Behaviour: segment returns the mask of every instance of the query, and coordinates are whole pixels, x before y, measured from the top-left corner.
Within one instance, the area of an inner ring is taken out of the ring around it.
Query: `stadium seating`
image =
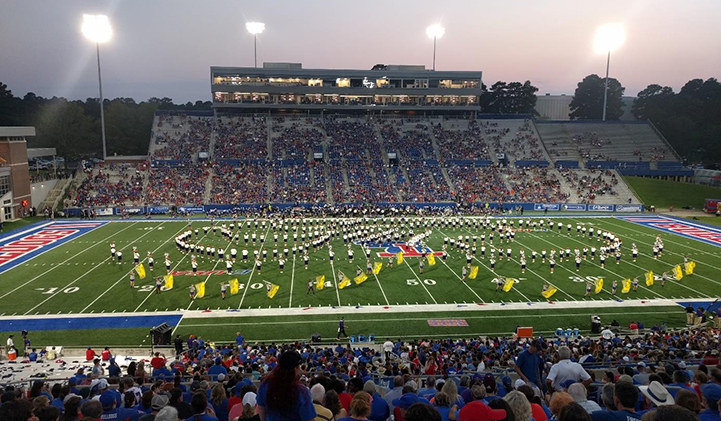
[[[648,123],[627,123],[544,122],[527,119],[477,119],[430,116],[383,117],[282,115],[266,116],[191,116],[180,113],[175,115],[160,114],[155,117],[149,150],[150,168],[98,168],[76,180],[66,200],[66,206],[171,205],[279,203],[308,204],[411,203],[463,202],[586,203],[611,204],[640,203],[618,173],[665,171],[678,171],[683,169],[675,154]],[[208,152],[208,162],[200,154]]]

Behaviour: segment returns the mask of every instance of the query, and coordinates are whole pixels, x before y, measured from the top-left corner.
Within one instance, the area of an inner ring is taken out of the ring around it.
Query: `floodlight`
[[[92,41],[98,43],[102,43],[108,41],[111,37],[112,31],[107,15],[97,15],[83,14],[83,20],[82,31],[85,36]]]
[[[247,22],[246,24],[246,28],[250,34],[255,35],[261,34],[264,30],[265,28],[265,24],[260,22]]]
[[[595,49],[598,53],[605,53],[614,51],[624,43],[625,39],[625,32],[623,26],[620,24],[607,24],[602,26],[597,30],[594,43]]]
[[[439,24],[434,24],[428,27],[427,26],[426,32],[427,36],[432,39],[436,39],[441,38],[444,34],[446,29]]]

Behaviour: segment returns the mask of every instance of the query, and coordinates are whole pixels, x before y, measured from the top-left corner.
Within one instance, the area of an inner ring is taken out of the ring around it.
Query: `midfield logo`
[[[428,247],[424,248],[420,246],[410,246],[401,241],[397,243],[393,243],[384,247],[386,251],[377,253],[378,257],[391,257],[395,256],[402,251],[404,258],[423,257],[423,253],[429,254],[431,253],[436,256],[442,256],[444,252],[434,252]]]

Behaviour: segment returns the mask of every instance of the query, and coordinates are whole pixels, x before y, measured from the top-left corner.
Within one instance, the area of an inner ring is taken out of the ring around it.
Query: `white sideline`
[[[565,301],[549,302],[515,303],[432,304],[416,305],[364,306],[307,307],[230,310],[200,310],[178,311],[136,312],[93,314],[60,314],[29,316],[0,316],[0,321],[17,320],[72,318],[107,317],[120,317],[158,315],[181,315],[186,318],[248,317],[271,316],[293,316],[327,314],[347,315],[352,314],[399,313],[478,311],[499,311],[532,309],[534,310],[571,309],[648,307],[678,306],[677,300],[667,299],[648,299],[650,300]],[[684,302],[708,302],[709,299],[678,299]]]

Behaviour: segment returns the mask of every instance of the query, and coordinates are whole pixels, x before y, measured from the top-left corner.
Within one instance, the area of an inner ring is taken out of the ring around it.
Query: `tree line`
[[[70,101],[62,97],[45,98],[38,96],[31,92],[22,97],[15,97],[7,86],[0,82],[0,126],[35,126],[37,136],[28,140],[28,147],[53,147],[57,149],[57,154],[71,161],[93,157],[102,158],[100,111],[98,98]],[[210,101],[200,101],[175,104],[171,98],[154,98],[139,103],[131,98],[104,99],[104,104],[107,151],[108,155],[147,155],[154,114],[158,110],[210,110],[212,105]]]

